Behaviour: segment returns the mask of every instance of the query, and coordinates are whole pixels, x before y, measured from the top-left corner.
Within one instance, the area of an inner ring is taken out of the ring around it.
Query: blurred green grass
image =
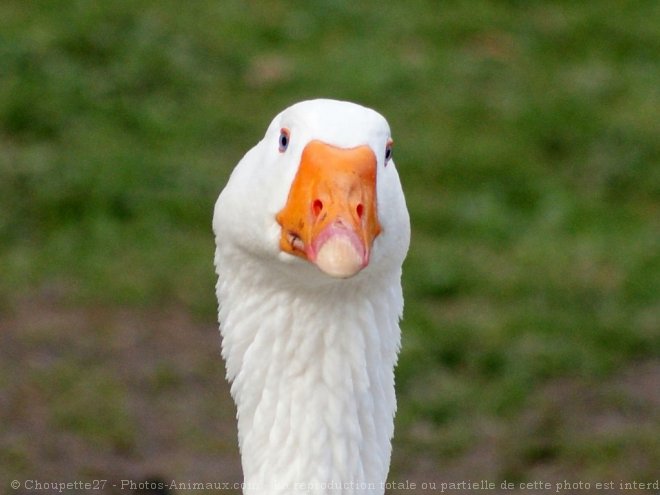
[[[395,151],[413,222],[413,242],[404,273],[406,303],[402,354],[397,374],[402,432],[420,420],[431,427],[431,448],[456,456],[474,441],[477,417],[515,418],[534,405],[534,394],[546,384],[565,377],[595,382],[636,364],[659,359],[660,338],[660,3],[652,1],[551,2],[547,1],[353,2],[198,1],[189,3],[138,1],[92,2],[7,2],[0,4],[0,305],[7,310],[19,299],[54,289],[70,305],[112,305],[143,308],[177,303],[207,322],[215,318],[213,243],[210,227],[213,203],[235,163],[260,138],[273,115],[293,102],[319,96],[353,100],[380,110],[390,121],[396,143]],[[551,452],[589,467],[614,465],[625,456],[630,443],[586,444],[565,437]],[[97,406],[84,395],[56,414],[61,420],[95,432],[98,425],[85,423],[86,410]],[[79,394],[69,380],[79,365],[74,362],[48,381],[48,386]],[[107,441],[136,435],[118,411]],[[123,398],[120,384],[94,373],[87,379]],[[657,440],[644,437],[647,452],[658,451]]]

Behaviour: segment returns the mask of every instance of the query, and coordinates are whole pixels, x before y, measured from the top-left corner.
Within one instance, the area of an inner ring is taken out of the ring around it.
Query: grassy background
[[[45,472],[73,476],[112,472],[85,468],[92,451],[112,452],[106,464],[145,457],[144,452],[166,449],[174,456],[205,448],[209,471],[155,461],[148,468],[163,476],[208,476],[235,439],[230,429],[221,443],[209,443],[202,431],[182,426],[192,416],[232,424],[233,411],[204,417],[220,400],[208,381],[220,352],[175,357],[185,342],[170,321],[190,330],[190,339],[217,341],[210,223],[213,203],[235,163],[260,138],[274,114],[295,101],[321,96],[352,100],[376,108],[389,119],[396,142],[396,157],[413,221],[413,240],[404,275],[406,302],[403,348],[397,377],[400,402],[392,479],[578,479],[655,480],[660,466],[658,418],[660,374],[660,3],[614,1],[282,2],[194,1],[32,2],[5,0],[0,5],[0,303],[4,363],[0,366],[0,414],[9,427],[0,446],[0,479]],[[164,444],[143,428],[170,398],[192,387],[209,399],[171,413],[178,428]],[[37,403],[45,438],[29,441],[33,423],[21,420]],[[64,468],[56,463],[57,455],[70,455],[68,440],[87,454]],[[117,361],[136,375],[111,368]]]

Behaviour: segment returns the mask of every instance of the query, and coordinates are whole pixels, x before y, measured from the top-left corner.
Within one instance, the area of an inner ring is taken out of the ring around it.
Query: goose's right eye
[[[284,128],[282,128],[280,133],[279,140],[279,150],[281,153],[285,152],[288,146],[290,139],[290,134],[288,129]]]

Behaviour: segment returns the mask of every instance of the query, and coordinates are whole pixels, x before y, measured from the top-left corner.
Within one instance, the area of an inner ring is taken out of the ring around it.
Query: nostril
[[[317,199],[313,201],[312,209],[315,216],[319,216],[323,209],[323,204],[321,200]]]
[[[358,218],[362,218],[364,211],[364,207],[362,203],[359,203],[356,208],[356,211]]]

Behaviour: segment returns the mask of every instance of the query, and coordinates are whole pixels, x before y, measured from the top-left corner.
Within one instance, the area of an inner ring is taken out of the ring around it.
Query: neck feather
[[[245,494],[304,493],[382,493],[389,466],[394,415],[396,407],[393,372],[400,343],[399,319],[402,309],[400,271],[379,277],[362,276],[343,281],[336,281],[322,288],[303,288],[281,282],[282,274],[269,271],[263,261],[246,255],[223,256],[216,252],[216,264],[219,277],[217,291],[220,304],[219,316],[223,340],[222,347],[233,397],[237,407],[239,442],[246,485]]]

